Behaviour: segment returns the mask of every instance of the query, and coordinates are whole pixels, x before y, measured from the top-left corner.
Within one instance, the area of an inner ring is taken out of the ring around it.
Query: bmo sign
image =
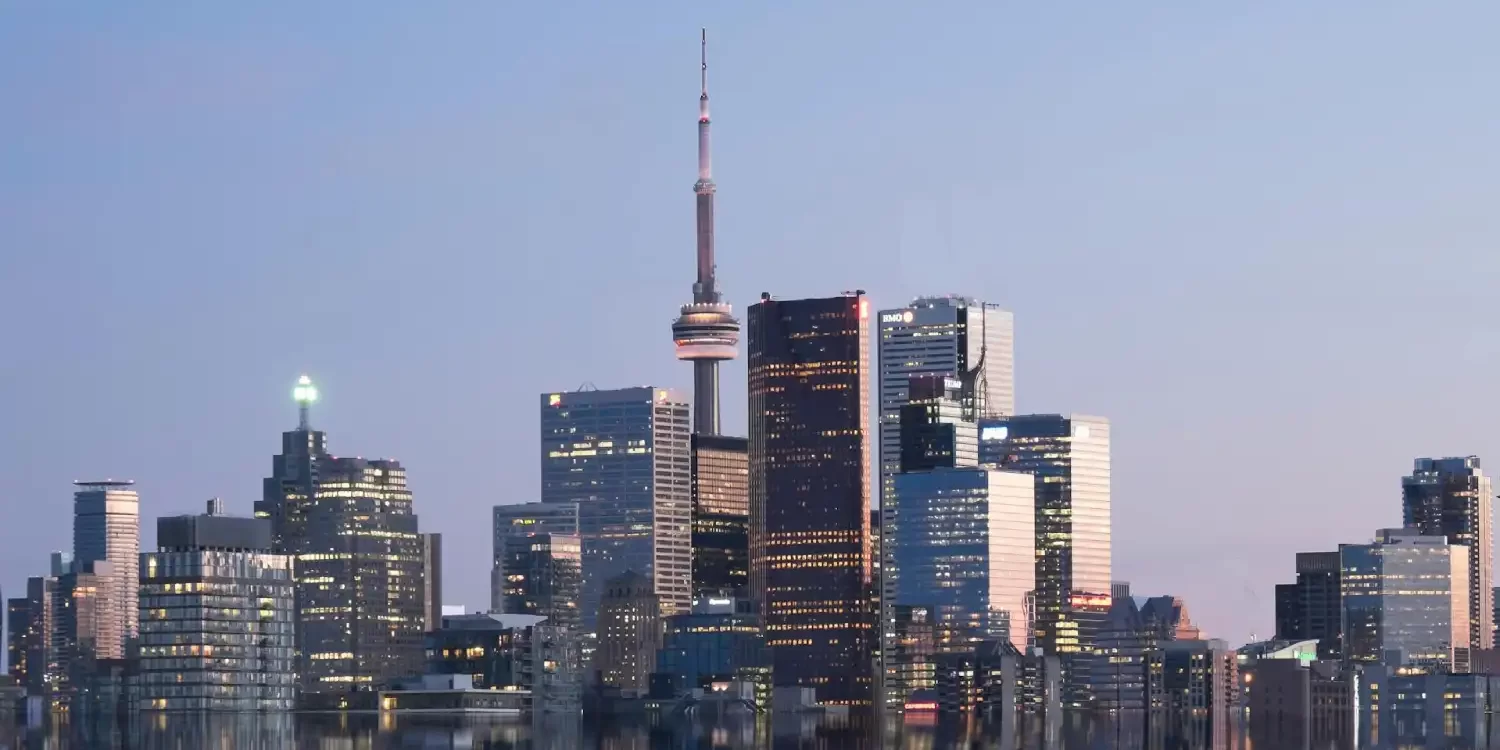
[[[914,318],[914,313],[910,310],[889,312],[881,314],[881,323],[911,323]]]

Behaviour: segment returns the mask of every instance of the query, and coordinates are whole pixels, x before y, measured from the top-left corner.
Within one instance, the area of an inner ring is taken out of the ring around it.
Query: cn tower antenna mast
[[[716,286],[714,244],[714,201],[716,189],[711,170],[709,98],[707,88],[706,35],[705,28],[700,37],[700,75],[701,87],[698,124],[698,178],[694,185],[696,208],[696,276],[693,286],[693,302],[681,308],[680,316],[673,324],[673,336],[678,359],[692,361],[694,369],[694,433],[719,435],[718,363],[737,356],[740,323],[733,317],[731,306],[722,302]]]

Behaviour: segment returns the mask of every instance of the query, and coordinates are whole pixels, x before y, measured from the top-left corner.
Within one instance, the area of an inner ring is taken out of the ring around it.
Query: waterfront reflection
[[[802,715],[666,721],[549,722],[535,726],[523,720],[430,715],[352,714],[214,715],[147,715],[119,724],[61,725],[42,730],[11,726],[0,728],[0,750],[79,750],[101,748],[148,750],[373,750],[395,749],[450,750],[571,750],[578,747],[593,750],[731,750],[742,748],[833,750],[944,750],[949,748],[1023,750],[1356,750],[1346,743],[1309,742],[1251,735],[1237,729],[1214,738],[1152,735],[1139,719],[1115,719],[1078,715],[1068,716],[1051,723],[1033,722],[1009,731],[977,721],[888,721],[878,728],[868,719]],[[1417,737],[1362,737],[1357,750],[1407,750],[1444,748],[1500,750],[1500,726],[1491,721],[1477,727],[1449,727]]]

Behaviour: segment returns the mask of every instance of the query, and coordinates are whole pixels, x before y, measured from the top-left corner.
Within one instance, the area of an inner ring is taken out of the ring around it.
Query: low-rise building
[[[551,625],[541,616],[501,614],[476,614],[443,617],[440,628],[426,636],[426,676],[459,675],[469,678],[469,689],[519,693],[529,696],[523,706],[525,710],[559,714],[576,714],[580,708],[581,682],[580,661],[577,632],[570,628]]]

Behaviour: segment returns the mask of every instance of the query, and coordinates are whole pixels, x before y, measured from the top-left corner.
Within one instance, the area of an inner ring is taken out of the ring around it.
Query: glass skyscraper
[[[506,537],[504,547],[503,568],[505,572],[504,613],[544,616],[550,625],[576,629],[579,624],[579,599],[582,561],[580,538],[574,534],[531,533]]]
[[[717,595],[744,598],[748,596],[749,561],[748,556],[748,441],[744,438],[700,434],[693,435],[693,507],[692,530],[693,584],[694,597]]]
[[[649,577],[667,615],[690,608],[692,571],[690,405],[673,391],[646,387],[612,390],[588,390],[541,395],[541,500],[545,503],[577,502],[583,561],[583,584],[579,608],[584,629],[594,630],[605,579],[630,569]]]
[[[491,578],[491,611],[495,613],[507,612],[505,605],[505,581],[504,564],[507,540],[512,537],[543,533],[573,535],[578,535],[578,506],[577,502],[553,503],[532,502],[500,505],[493,506],[493,562]]]
[[[1412,474],[1402,479],[1404,524],[1425,534],[1445,536],[1450,544],[1465,545],[1469,555],[1470,598],[1467,615],[1470,631],[1466,645],[1472,649],[1487,649],[1493,647],[1493,494],[1491,479],[1484,474],[1478,456],[1459,458],[1420,458],[1415,460]]]
[[[765,296],[748,311],[748,338],[751,589],[765,620],[767,645],[771,648],[775,685],[815,687],[818,701],[832,705],[869,705],[872,700],[871,652],[875,623],[871,574],[869,393],[871,385],[869,350],[869,304],[862,291],[837,297],[782,301]]]
[[[139,609],[141,613],[139,664],[140,706],[145,709],[211,711],[288,711],[294,707],[294,600],[292,556],[271,553],[272,537],[269,520],[222,516],[211,506],[209,515],[159,518],[157,552],[141,554]]]
[[[104,480],[75,483],[74,503],[73,556],[76,564],[85,565],[97,561],[109,561],[115,578],[110,585],[114,588],[109,597],[109,606],[116,623],[108,628],[109,636],[122,639],[118,643],[98,645],[102,651],[123,654],[125,641],[137,633],[138,614],[135,605],[136,582],[140,552],[139,529],[139,499],[131,481]]]
[[[1340,544],[1342,572],[1346,657],[1355,661],[1386,663],[1399,650],[1401,663],[1446,669],[1454,665],[1455,647],[1467,647],[1470,631],[1468,619],[1469,588],[1467,547],[1449,544],[1446,537],[1425,535],[1413,529],[1383,529],[1371,545]]]

